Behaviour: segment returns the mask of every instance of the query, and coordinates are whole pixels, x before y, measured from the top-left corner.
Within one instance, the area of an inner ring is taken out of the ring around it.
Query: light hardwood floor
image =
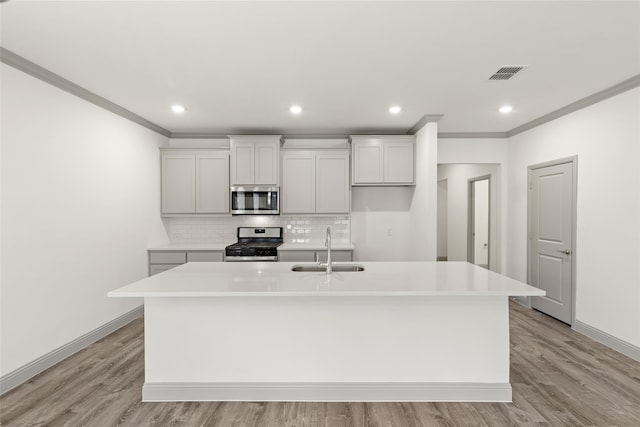
[[[0,423],[4,426],[112,426],[116,425],[137,426],[201,426],[471,426],[536,425],[640,426],[640,364],[573,331],[569,327],[542,314],[511,303],[511,381],[513,389],[513,403],[342,403],[242,402],[144,403],[140,402],[143,380],[143,321],[139,319],[39,375],[0,398]]]

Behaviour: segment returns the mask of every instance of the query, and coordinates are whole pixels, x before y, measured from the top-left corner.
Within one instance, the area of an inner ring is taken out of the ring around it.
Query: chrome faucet
[[[331,251],[331,234],[330,227],[327,227],[325,245],[327,248],[327,255],[326,270],[326,274],[332,274],[332,270]]]

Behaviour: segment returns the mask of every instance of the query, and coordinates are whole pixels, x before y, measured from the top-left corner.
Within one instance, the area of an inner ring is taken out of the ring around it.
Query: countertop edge
[[[282,243],[284,244],[278,247],[278,251],[326,251],[326,246],[322,243]],[[332,245],[332,250],[355,250],[355,245],[352,243],[337,243]]]
[[[224,251],[226,247],[237,242],[233,241],[232,242],[204,244],[183,244],[177,243],[161,245],[148,246],[147,251],[217,251]],[[276,250],[281,251],[326,251],[325,243],[289,243],[285,242]],[[334,243],[332,246],[332,250],[355,250],[355,245],[352,243]]]
[[[178,297],[228,297],[232,298],[245,297],[331,297],[444,297],[492,297],[503,296],[507,297],[516,296],[545,296],[545,291],[534,292],[530,291],[500,291],[483,293],[477,292],[417,292],[407,291],[355,292],[351,291],[339,292],[317,292],[313,291],[305,292],[288,291],[278,292],[215,292],[183,291],[149,292],[141,291],[139,292],[109,292],[107,296],[113,298],[124,298],[169,297],[173,298]]]
[[[159,251],[157,252],[166,251],[224,251],[227,246],[236,242],[229,243],[202,244],[174,244],[151,246],[147,247],[147,251]]]

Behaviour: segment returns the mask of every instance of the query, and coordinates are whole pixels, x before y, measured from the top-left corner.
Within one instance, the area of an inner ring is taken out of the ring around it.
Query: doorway
[[[468,204],[469,210],[468,219],[469,219],[467,236],[469,240],[468,245],[468,262],[484,268],[489,269],[490,261],[490,218],[491,214],[490,203],[490,175],[471,178],[468,185],[469,202]]]
[[[448,261],[448,250],[447,246],[448,238],[447,232],[448,224],[447,226],[448,212],[448,182],[447,178],[442,180],[438,180],[437,185],[438,185],[437,192],[437,204],[438,208],[437,215],[437,261]]]
[[[488,182],[489,211],[488,218],[489,223],[488,232],[489,237],[482,244],[487,243],[486,251],[489,259],[481,264],[488,264],[489,271],[502,272],[503,259],[504,255],[501,250],[505,236],[504,232],[502,196],[505,190],[500,164],[462,163],[438,164],[438,260],[470,262],[469,248],[472,247],[469,228],[471,207],[470,206],[471,194],[470,180],[477,180],[483,178],[490,178]]]
[[[531,297],[531,307],[570,325],[573,323],[575,299],[574,284],[575,273],[576,182],[577,156],[528,167],[528,258],[527,267],[529,284],[546,291],[546,297]]]

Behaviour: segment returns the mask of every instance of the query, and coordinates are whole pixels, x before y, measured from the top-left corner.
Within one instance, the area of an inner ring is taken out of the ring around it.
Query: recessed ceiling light
[[[505,114],[509,113],[513,111],[513,107],[509,105],[505,105],[499,108],[499,112]]]
[[[176,113],[182,113],[186,111],[186,109],[184,106],[180,105],[172,105],[171,108],[172,111]]]
[[[294,105],[290,107],[290,112],[293,114],[300,114],[302,111],[302,107],[298,105]]]
[[[401,107],[397,106],[393,106],[389,108],[389,112],[392,114],[397,114],[401,112]]]

